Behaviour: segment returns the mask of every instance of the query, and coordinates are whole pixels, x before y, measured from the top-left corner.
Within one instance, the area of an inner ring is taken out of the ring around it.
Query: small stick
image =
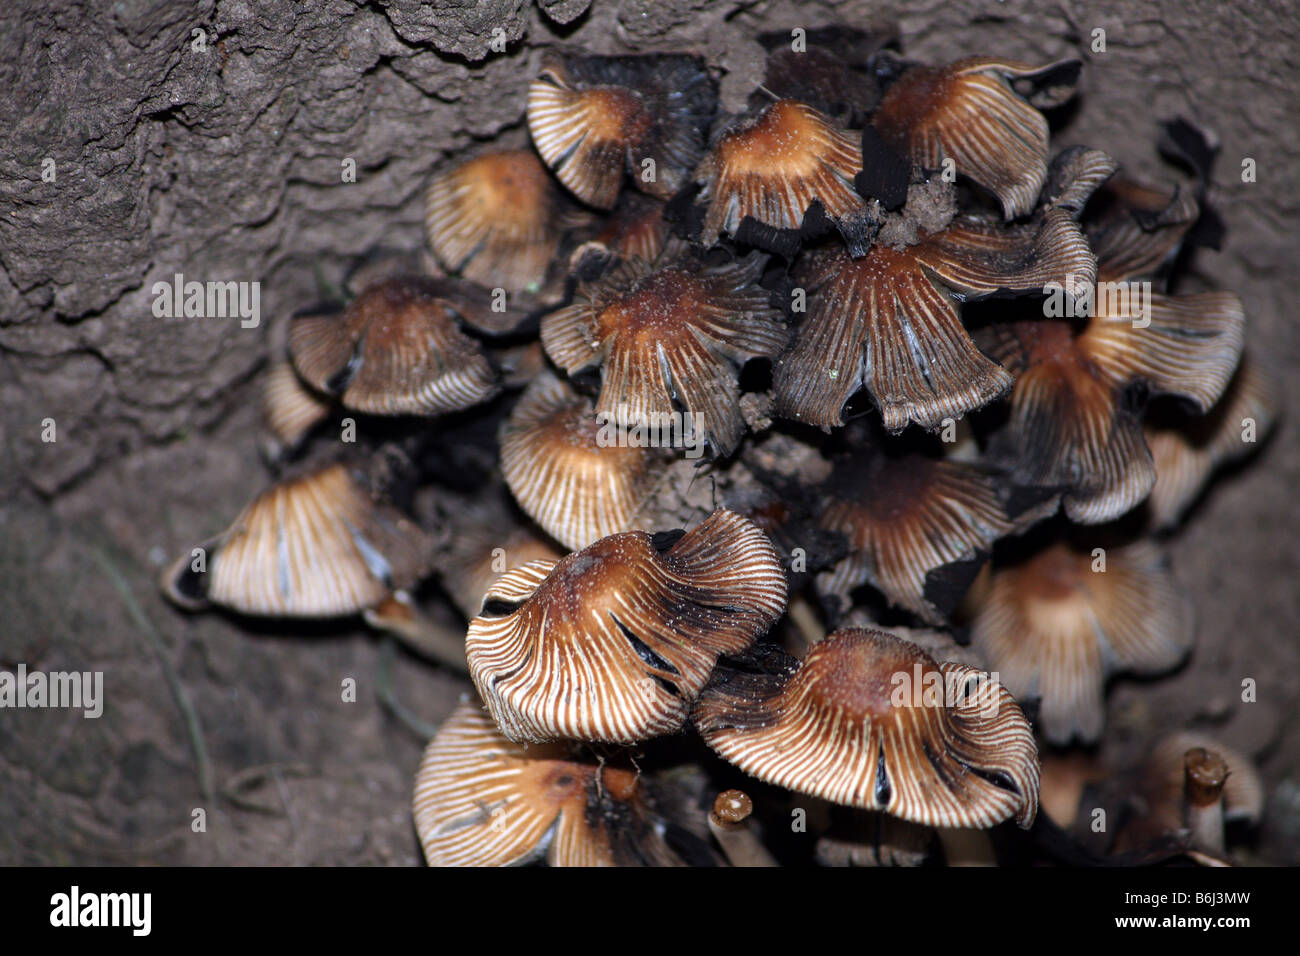
[[[709,816],[709,827],[732,867],[774,867],[779,865],[759,840],[749,824],[749,818],[753,809],[752,800],[740,790],[727,790],[718,795]]]
[[[464,673],[468,672],[465,652],[464,635],[434,622],[418,609],[409,595],[402,591],[397,591],[379,606],[364,612],[365,621],[374,628],[392,634],[420,654]]]

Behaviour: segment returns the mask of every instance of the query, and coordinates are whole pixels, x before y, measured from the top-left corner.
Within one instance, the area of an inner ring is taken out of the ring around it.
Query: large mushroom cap
[[[627,170],[639,188],[661,198],[669,198],[682,186],[704,152],[704,136],[716,108],[716,90],[700,59],[679,54],[633,56],[552,56],[529,89],[527,112],[529,131],[543,160],[565,186],[580,199],[600,208],[612,208],[618,196]]]
[[[598,421],[591,401],[574,391],[568,384],[546,371],[529,384],[501,431],[501,469],[510,490],[524,511],[555,539],[570,548],[583,548],[611,534],[633,529],[636,512],[652,490],[662,468],[653,450],[606,439],[608,429]]]
[[[1064,744],[1076,736],[1086,743],[1100,739],[1104,724],[1104,693],[1107,677],[1123,671],[1149,676],[1175,667],[1191,647],[1193,631],[1190,613],[1159,549],[1147,541],[1105,551],[1104,571],[1093,553],[1061,542],[1042,551],[1023,563],[995,571],[972,620],[972,639],[1017,699],[1040,698],[1039,725],[1049,741]]]
[[[650,267],[638,259],[622,264],[598,281],[582,286],[576,304],[549,314],[542,320],[541,337],[549,357],[571,374],[599,365],[603,382],[595,413],[623,427],[640,426],[662,430],[670,426],[688,430],[690,442],[708,441],[720,454],[730,454],[745,432],[739,405],[738,369],[752,357],[774,357],[785,344],[786,328],[758,282],[764,264],[756,254],[719,266],[707,266],[684,254]]]
[[[341,463],[280,483],[257,496],[205,552],[200,570],[191,554],[184,555],[166,574],[163,590],[184,607],[195,607],[207,602],[251,615],[314,618],[346,615],[380,604],[395,590],[413,585],[425,569],[425,537],[418,527],[391,507],[375,502]]]
[[[648,797],[644,779],[634,770],[585,758],[564,744],[523,747],[504,738],[478,703],[463,702],[443,724],[426,749],[416,779],[413,807],[417,831],[426,859],[430,866],[512,866],[543,860],[551,866],[676,865],[680,862],[663,837],[664,827]]]
[[[887,90],[872,121],[887,141],[929,170],[940,169],[945,159],[953,160],[957,171],[995,193],[1008,220],[1032,210],[1047,173],[1048,125],[1042,114],[1014,89],[1013,83],[1020,80],[1039,87],[1037,102],[1052,106],[1071,96],[1081,63],[1068,60],[1040,68],[1020,63],[986,58],[967,58],[943,67],[918,66],[909,70]]]
[[[491,713],[509,739],[540,741],[562,738],[629,743],[668,733],[680,727],[720,654],[740,652],[770,628],[785,607],[787,581],[774,548],[756,526],[732,512],[720,511],[680,537],[631,532],[610,536],[557,562],[534,562],[504,574],[486,594],[482,614],[469,624],[467,652],[471,675]]]
[[[496,375],[479,344],[460,330],[456,311],[441,283],[417,275],[385,279],[362,292],[342,314],[301,316],[293,320],[289,334],[289,348],[297,371],[314,389],[339,395],[344,406],[361,412],[383,415],[436,415],[467,408],[487,400],[498,391]]]
[[[544,282],[562,238],[565,217],[560,194],[540,160],[529,150],[500,150],[467,160],[433,177],[426,195],[426,226],[430,247],[445,268],[487,287],[515,293],[537,288]]]
[[[707,204],[701,240],[712,246],[724,232],[736,237],[746,217],[776,230],[801,230],[814,203],[820,204],[826,217],[838,227],[854,256],[864,255],[877,224],[864,198],[855,190],[855,179],[863,164],[861,144],[858,137],[836,127],[826,116],[798,100],[784,99],[771,104],[754,116],[743,118],[720,135],[694,175],[703,185],[698,199]]]
[[[812,648],[804,661],[776,673],[725,674],[702,694],[693,718],[709,746],[731,763],[763,781],[848,806],[886,812],[912,822],[941,827],[990,827],[1013,816],[1021,827],[1028,827],[1036,815],[1039,780],[1038,756],[1030,726],[1011,695],[984,672],[953,662],[937,663],[916,646],[880,631],[858,628],[839,630]]]

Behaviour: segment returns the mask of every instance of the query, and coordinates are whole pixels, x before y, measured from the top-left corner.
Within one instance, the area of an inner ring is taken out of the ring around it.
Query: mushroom
[[[1129,801],[1130,818],[1117,836],[1114,849],[1117,853],[1148,844],[1172,833],[1185,833],[1189,846],[1221,861],[1226,851],[1224,826],[1231,823],[1254,824],[1261,818],[1265,798],[1260,778],[1250,758],[1204,733],[1185,731],[1171,735],[1158,743],[1146,758]]]
[[[973,56],[941,67],[917,66],[909,69],[887,89],[871,122],[888,142],[927,170],[940,170],[947,159],[955,164],[955,171],[994,192],[1008,221],[1032,210],[1047,173],[1048,123],[1033,103],[1045,107],[1057,106],[1072,96],[1082,65],[1078,60],[1066,60],[1040,68],[1021,63]],[[1028,100],[1017,91],[1016,85],[1032,87]]]
[[[1171,670],[1185,657],[1193,642],[1194,628],[1185,597],[1180,591],[1159,548],[1150,542],[1140,541],[1104,550],[1104,563],[1098,571],[1098,556],[1086,545],[1056,542],[1022,562],[995,570],[985,588],[977,588],[971,625],[972,641],[1017,699],[1041,699],[1037,725],[1049,741],[1063,745],[1076,737],[1086,744],[1100,739],[1105,721],[1104,694],[1107,678],[1122,672],[1148,676]]]
[[[773,867],[778,865],[754,831],[750,819],[753,809],[753,803],[750,797],[741,790],[732,789],[721,792],[715,800],[708,819],[709,829],[733,867]]]
[[[270,363],[262,390],[261,412],[266,434],[262,449],[268,461],[277,462],[291,454],[300,446],[311,431],[330,415],[330,403],[326,397],[307,387],[295,372],[290,362],[280,360]]]
[[[842,610],[848,610],[853,590],[867,583],[881,592],[891,604],[905,608],[931,623],[942,623],[958,605],[998,539],[1023,529],[1055,510],[1055,499],[1032,495],[1016,495],[1008,484],[984,466],[930,456],[915,448],[898,449],[883,447],[841,458],[821,492],[825,503],[819,525],[846,536],[850,552],[834,568],[817,576],[818,592],[836,598]]]
[[[338,395],[344,407],[372,415],[440,415],[482,403],[498,392],[497,376],[479,344],[459,329],[459,314],[446,296],[446,288],[437,281],[416,275],[386,279],[362,292],[341,314],[300,316],[292,320],[289,332],[289,348],[296,370],[309,385],[323,392]]]
[[[756,285],[764,264],[757,254],[719,265],[709,265],[684,252],[651,266],[637,259],[620,264],[596,282],[580,284],[575,304],[544,316],[541,327],[542,342],[550,358],[571,375],[599,365],[602,383],[595,410],[602,420],[623,428],[637,425],[659,431],[676,427],[686,445],[706,440],[719,455],[731,454],[746,428],[739,406],[738,367],[753,357],[774,357],[785,344],[786,329],[767,292]]]
[[[165,594],[180,606],[193,610],[216,604],[249,615],[273,617],[324,618],[348,615],[383,604],[393,592],[413,585],[425,571],[426,538],[417,526],[391,506],[374,501],[344,464],[334,464],[275,485],[257,496],[219,537],[181,557],[165,574],[162,583]]]
[[[426,226],[430,248],[444,267],[489,288],[502,288],[511,293],[538,290],[544,283],[568,222],[561,195],[534,153],[524,150],[498,150],[460,163],[432,178],[426,197]]]
[[[620,762],[595,760],[566,743],[524,747],[506,740],[477,703],[462,702],[442,725],[426,749],[417,772],[413,804],[416,827],[426,860],[432,866],[512,866],[544,861],[551,866],[648,866],[681,865],[679,858],[665,838],[666,824],[658,813],[646,779]]]
[[[1050,284],[1092,283],[1096,263],[1076,222],[1066,211],[1051,207],[1036,223],[1008,228],[971,217],[959,217],[943,230],[902,249],[879,243],[857,261],[841,249],[832,248],[809,255],[795,268],[794,281],[808,293],[809,313],[774,369],[774,391],[779,414],[825,428],[843,424],[842,407],[859,388],[866,387],[890,432],[899,432],[912,421],[929,430],[991,402],[1011,388],[1012,375],[981,353],[961,323],[957,303],[1010,293],[1039,293]]]
[[[1195,225],[1201,214],[1200,206],[1190,189],[1176,188],[1170,192],[1144,185],[1123,176],[1115,176],[1098,191],[1084,226],[1088,239],[1099,260],[1099,281],[1121,281],[1137,278],[1153,278],[1161,274],[1177,255],[1187,234]]]
[[[623,260],[636,259],[653,263],[669,244],[669,224],[665,217],[665,204],[636,193],[624,193],[612,212],[589,240],[575,250],[570,262],[572,270],[579,276],[590,275],[597,278],[610,257]]]
[[[1016,375],[1007,427],[989,442],[993,460],[1006,462],[1019,483],[1062,489],[1065,514],[1076,523],[1099,525],[1130,511],[1149,494],[1157,477],[1144,439],[1134,386],[1143,386],[1149,393],[1179,396],[1203,412],[1212,407],[1226,389],[1242,353],[1245,319],[1239,299],[1231,293],[1213,292],[1182,296],[1151,294],[1145,310],[1131,291],[1110,302],[1100,302],[1080,331],[1068,320],[1051,319],[1008,323],[982,329],[981,343],[987,352]]]
[[[679,729],[720,654],[743,651],[779,618],[786,602],[786,579],[775,550],[753,523],[722,509],[691,530],[652,536],[641,531],[612,535],[557,562],[535,561],[502,575],[486,594],[481,615],[471,622],[466,643],[470,673],[490,712],[508,738],[519,741],[543,741],[562,738],[630,744]]]
[[[1023,829],[1031,825],[1037,810],[1038,760],[1031,728],[1010,694],[986,673],[954,662],[937,663],[916,646],[879,630],[842,628],[811,648],[803,661],[755,669],[721,668],[699,699],[692,718],[707,744],[724,759],[759,780],[846,806],[883,811],[912,822],[937,827],[989,828],[1013,816]]]
[[[598,422],[591,401],[549,372],[543,372],[529,385],[501,429],[501,470],[516,501],[545,531],[568,548],[581,549],[613,533],[635,529],[636,514],[664,470],[655,450],[609,440],[607,427]]]
[[[1265,438],[1275,424],[1281,403],[1279,386],[1261,366],[1246,355],[1218,403],[1204,415],[1193,415],[1168,403],[1152,405],[1143,424],[1144,437],[1151,454],[1156,477],[1147,505],[1153,527],[1161,530],[1173,528],[1198,496],[1215,470],[1227,463],[1245,456]]]
[[[741,228],[747,218],[770,230],[799,232],[805,228],[807,216],[815,204],[839,231],[853,257],[865,255],[879,225],[878,216],[853,186],[863,164],[861,146],[856,137],[837,127],[824,114],[796,100],[782,98],[753,115],[740,118],[718,136],[694,175],[702,186],[698,199],[707,205],[700,240],[711,247],[723,232],[748,243],[759,237]]]
[[[543,161],[572,193],[585,202],[605,210],[614,206],[627,169],[639,189],[665,200],[680,189],[704,152],[704,137],[717,106],[717,88],[698,57],[678,54],[652,54],[635,56],[551,55],[528,91],[527,117],[530,134]]]

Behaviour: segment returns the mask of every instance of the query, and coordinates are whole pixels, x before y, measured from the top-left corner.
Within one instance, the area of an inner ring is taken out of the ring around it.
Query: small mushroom
[[[1085,232],[1099,260],[1099,281],[1115,282],[1143,278],[1153,278],[1161,274],[1177,255],[1185,238],[1200,217],[1200,205],[1191,191],[1185,188],[1175,188],[1172,193],[1140,184],[1126,177],[1115,176],[1097,192],[1085,223]]]
[[[1246,355],[1219,402],[1204,415],[1194,415],[1168,404],[1151,407],[1143,424],[1144,437],[1151,454],[1156,477],[1147,504],[1153,527],[1163,530],[1174,527],[1203,489],[1215,470],[1227,463],[1244,457],[1264,439],[1275,424],[1281,404],[1280,388],[1261,366]]]
[[[754,115],[740,118],[718,136],[694,176],[703,185],[698,197],[706,205],[701,242],[713,246],[723,232],[745,240],[741,227],[747,218],[769,229],[798,232],[804,228],[807,215],[816,203],[842,236],[852,257],[864,256],[879,225],[878,217],[855,188],[855,179],[863,165],[860,138],[836,127],[828,117],[798,100],[784,99],[772,103]]]
[[[1242,353],[1245,319],[1239,299],[1231,293],[1212,292],[1180,297],[1151,293],[1144,308],[1137,293],[1127,293],[1098,304],[1080,331],[1068,320],[1051,319],[1008,323],[982,329],[981,343],[989,354],[1016,375],[1008,424],[989,444],[993,459],[1006,462],[1020,483],[1061,488],[1065,513],[1076,523],[1100,524],[1122,516],[1147,497],[1157,477],[1142,433],[1140,407],[1134,400],[1134,386],[1144,386],[1149,394],[1181,396],[1203,413],[1216,403],[1228,385]]]
[[[528,150],[500,150],[458,164],[432,178],[426,197],[426,227],[430,248],[444,267],[488,288],[502,288],[511,293],[537,290],[542,286],[558,250],[567,219],[560,194],[542,163]]]
[[[613,207],[621,189],[626,169],[639,189],[664,200],[674,195],[683,185],[704,152],[704,138],[717,106],[717,88],[698,57],[678,54],[653,54],[634,56],[551,55],[529,90],[527,116],[530,134],[544,162],[576,197],[603,210]]]
[[[275,463],[295,451],[314,428],[329,417],[331,403],[325,396],[307,387],[295,372],[289,361],[273,361],[269,366],[263,387],[261,407],[263,423],[267,433],[263,445],[266,457]]]
[[[324,618],[348,615],[383,604],[396,590],[411,587],[425,572],[426,542],[422,531],[393,507],[374,501],[344,464],[335,464],[299,477],[285,480],[257,496],[219,537],[183,556],[164,574],[163,591],[178,605],[193,610],[212,604],[250,615],[272,617]]]
[[[1018,700],[1041,699],[1038,726],[1049,741],[1063,745],[1076,737],[1086,744],[1100,739],[1105,721],[1104,693],[1107,679],[1118,672],[1152,675],[1173,669],[1190,650],[1194,633],[1189,609],[1159,548],[1149,542],[1104,549],[1102,558],[1089,548],[1059,541],[1016,565],[995,570],[986,588],[977,588],[971,629],[972,641]]]
[[[886,140],[927,170],[941,170],[946,159],[952,161],[957,172],[995,193],[1008,220],[1031,212],[1047,174],[1048,123],[1031,101],[1046,107],[1057,105],[1072,96],[1082,64],[1071,59],[1039,68],[1013,61],[975,57],[960,60],[943,67],[916,66],[908,70],[887,89],[871,122]],[[1016,90],[1016,85],[1032,87],[1028,99]]]
[[[753,803],[750,797],[741,790],[732,789],[720,793],[715,800],[708,821],[709,829],[733,867],[773,867],[778,865],[752,828],[750,818],[753,811]]]
[[[847,609],[852,591],[866,583],[879,590],[892,604],[908,609],[930,623],[942,623],[956,607],[998,539],[1025,528],[1056,509],[1056,500],[1033,496],[1013,496],[1006,482],[982,466],[932,457],[915,450],[896,451],[880,449],[840,459],[823,491],[825,506],[819,526],[846,535],[850,553],[816,580],[820,593],[837,597],[842,609]]]
[[[707,265],[684,252],[653,267],[637,259],[620,264],[600,280],[580,285],[575,304],[544,316],[541,327],[542,342],[552,361],[571,374],[600,366],[602,384],[595,410],[602,420],[624,427],[679,428],[683,444],[705,441],[721,456],[732,453],[746,428],[739,404],[738,368],[751,358],[775,356],[785,344],[786,330],[779,314],[757,283],[764,264],[756,254],[721,265]]]
[[[991,827],[1011,817],[1026,829],[1036,815],[1039,770],[1032,730],[1011,695],[987,674],[954,662],[937,663],[915,645],[872,629],[841,629],[810,649],[804,661],[753,670],[721,668],[696,705],[693,719],[708,745],[726,760],[759,780],[843,805],[886,812],[912,822],[938,827]]]
[[[424,277],[408,276],[386,279],[362,292],[341,314],[299,316],[291,321],[288,346],[298,373],[312,387],[326,393],[338,395],[345,408],[376,415],[439,415],[480,404],[498,392],[497,376],[479,344],[459,329],[460,317],[441,283]]]
[[[545,531],[568,548],[580,549],[614,533],[635,529],[636,514],[664,470],[654,450],[602,439],[608,429],[597,420],[592,403],[550,372],[543,372],[524,392],[501,431],[501,470],[516,501]]]
[[[426,749],[417,773],[413,803],[416,827],[426,860],[432,866],[512,866],[544,861],[551,866],[681,866],[680,859],[664,838],[665,822],[659,815],[644,777],[614,761],[595,760],[566,743],[524,747],[506,740],[477,703],[462,702],[444,723]]]
[[[778,619],[786,603],[786,579],[775,550],[753,523],[722,509],[688,532],[655,535],[635,531],[611,536],[557,562],[535,561],[502,575],[485,596],[482,613],[470,623],[467,646],[471,677],[503,733],[514,741],[543,741],[561,738],[629,744],[678,730],[720,654],[743,651]]]

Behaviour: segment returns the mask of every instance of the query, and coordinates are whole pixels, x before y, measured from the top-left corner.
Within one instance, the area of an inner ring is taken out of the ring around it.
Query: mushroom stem
[[[727,790],[717,796],[708,820],[710,830],[730,863],[734,867],[774,867],[778,865],[751,828],[748,821],[753,808],[752,800],[743,792],[736,790]]]
[[[393,635],[417,653],[464,673],[468,672],[463,635],[435,622],[421,612],[407,593],[398,591],[376,608],[366,610],[363,615],[367,623],[377,629]]]
[[[1198,747],[1187,751],[1184,757],[1184,773],[1185,821],[1194,846],[1216,856],[1222,856],[1225,851],[1223,789],[1228,777],[1228,766],[1225,760],[1217,753]]]
[[[993,847],[986,830],[967,828],[936,828],[947,865],[954,867],[996,866],[997,862]]]
[[[811,646],[821,641],[826,635],[826,631],[812,607],[803,595],[796,595],[790,602],[787,609],[790,619],[806,642],[807,646]]]

